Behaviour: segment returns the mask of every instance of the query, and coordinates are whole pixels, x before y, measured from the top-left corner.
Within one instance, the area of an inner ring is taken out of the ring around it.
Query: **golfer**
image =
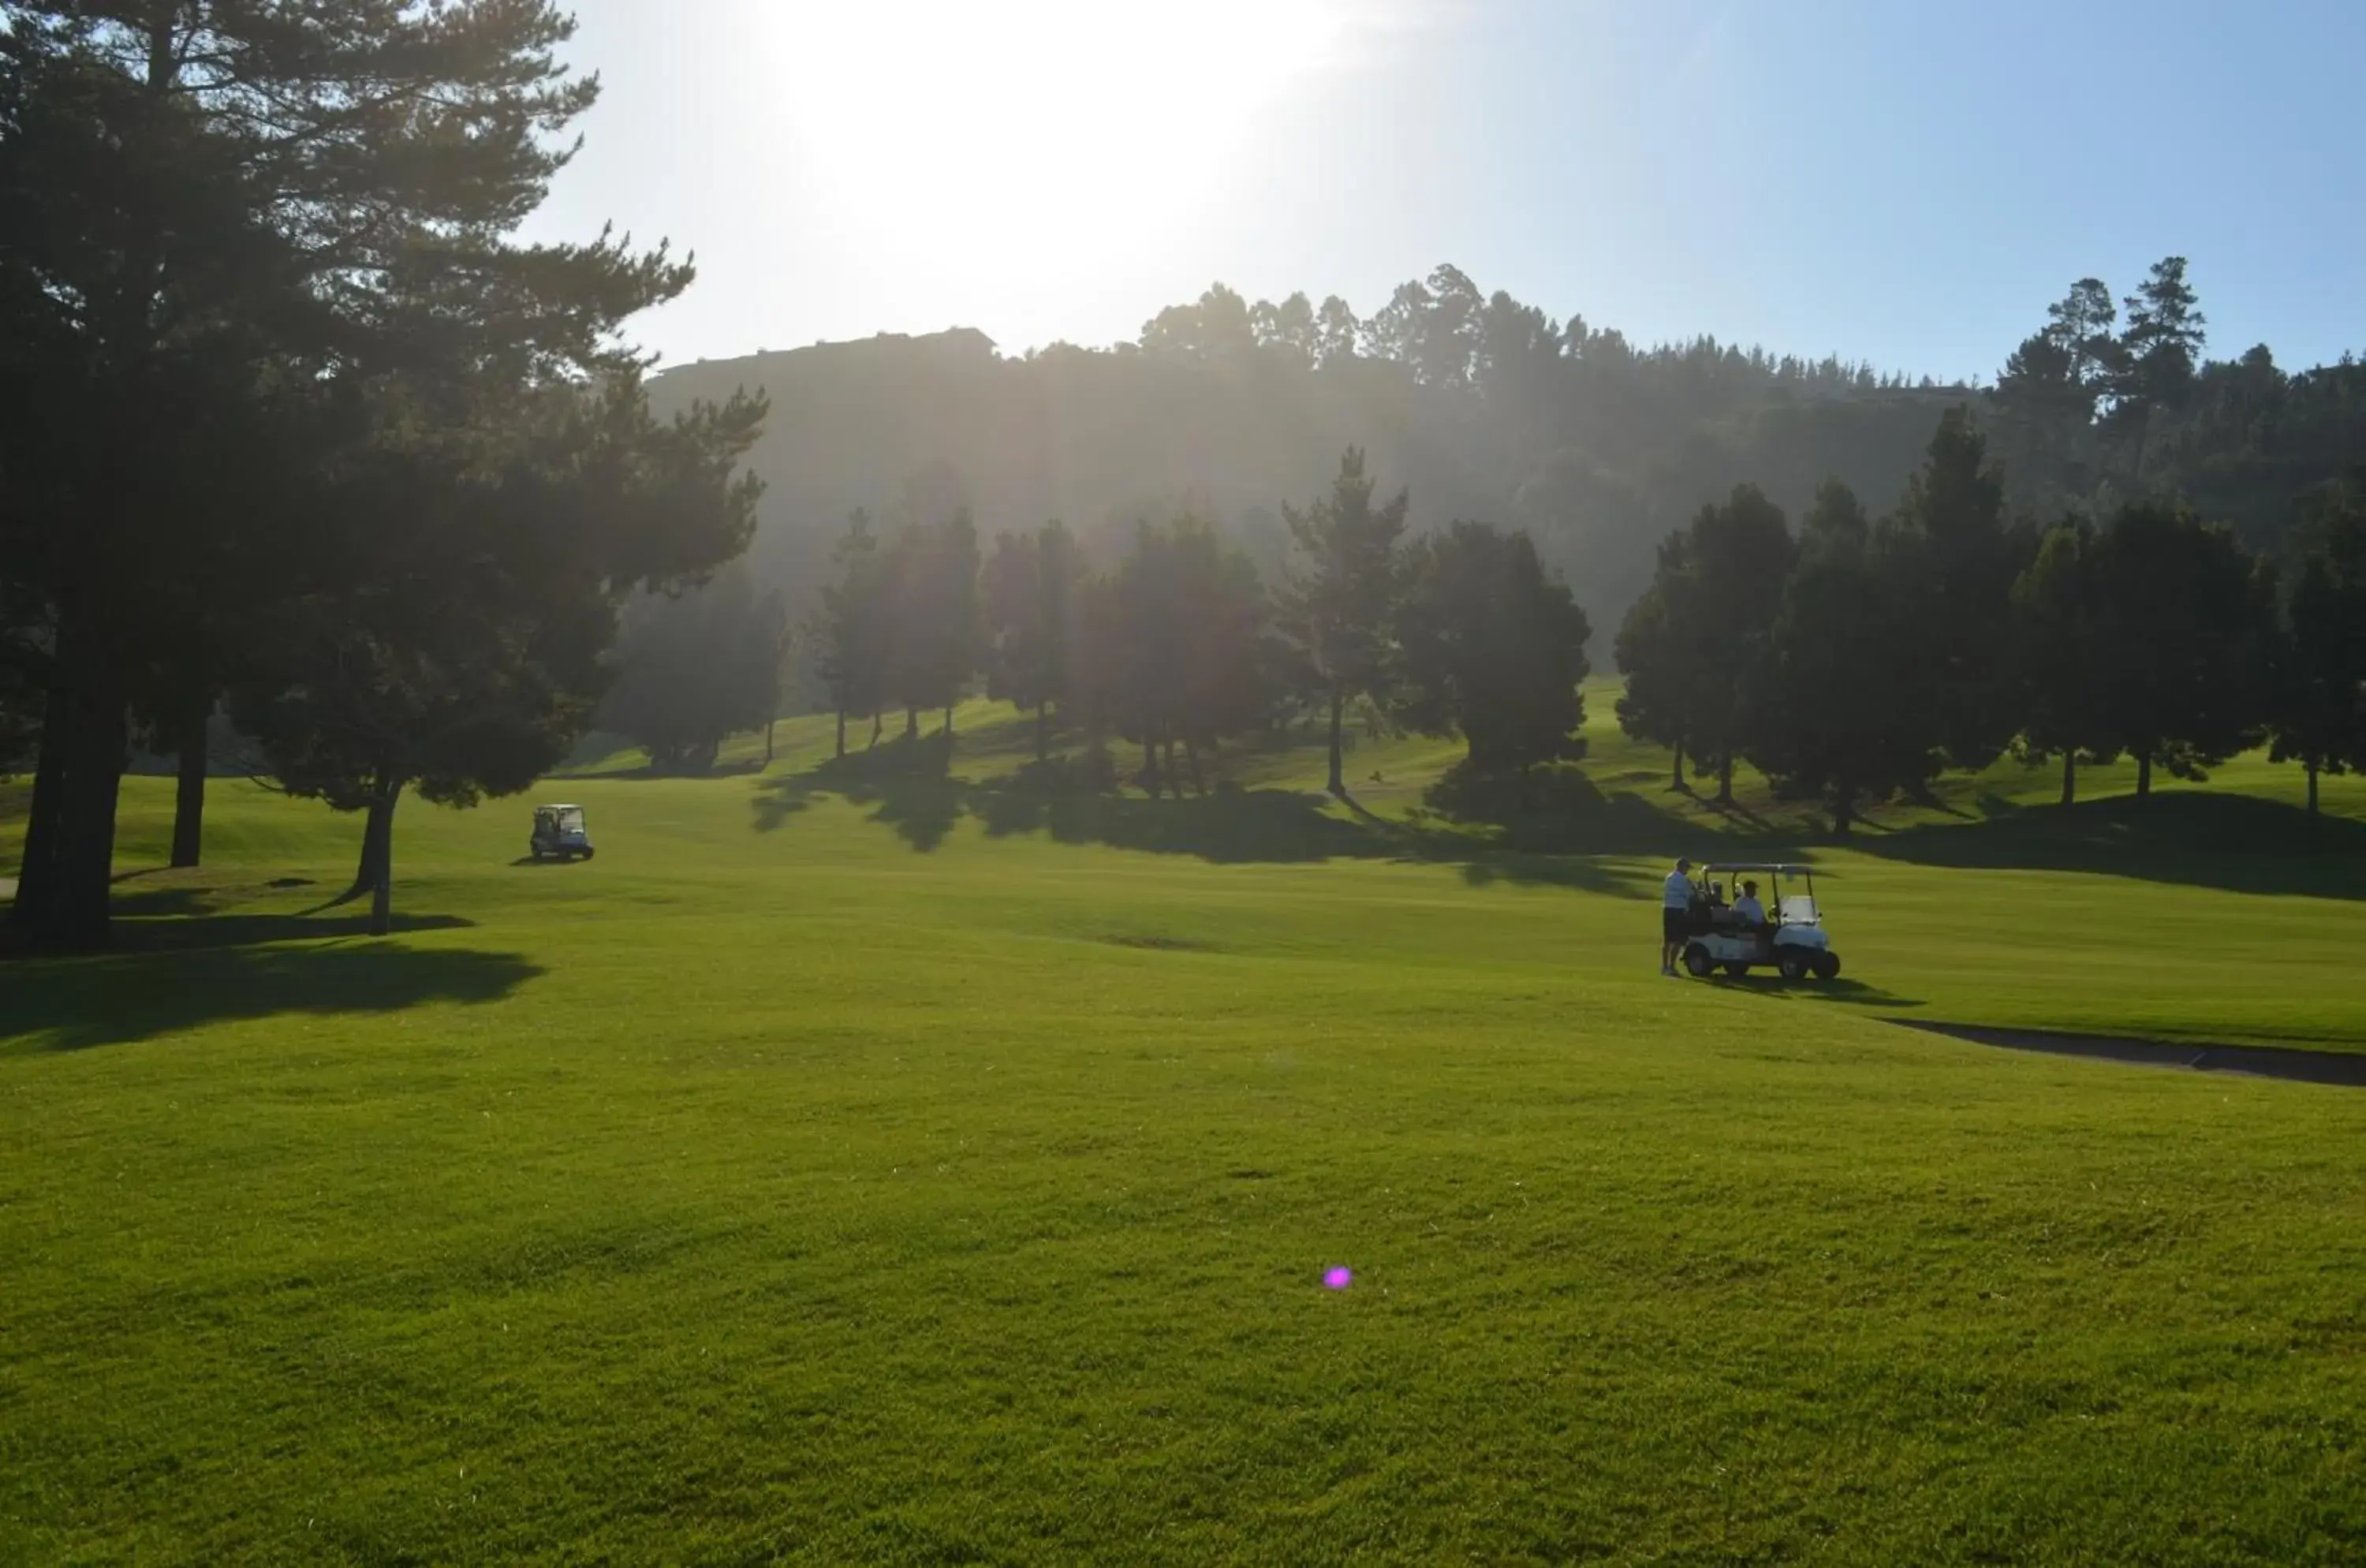
[[[1689,875],[1691,864],[1688,859],[1679,858],[1663,884],[1662,971],[1663,976],[1673,976],[1677,974],[1676,958],[1686,939],[1689,910],[1694,894]]]
[[[1734,901],[1731,912],[1736,920],[1754,928],[1766,925],[1766,909],[1758,897],[1758,886],[1754,880],[1747,880],[1742,883],[1742,895]]]

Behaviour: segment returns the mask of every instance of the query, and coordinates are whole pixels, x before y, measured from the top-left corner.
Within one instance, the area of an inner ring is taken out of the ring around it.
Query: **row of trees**
[[[766,763],[772,761],[769,736],[783,698],[784,668],[792,653],[789,619],[782,592],[758,590],[746,571],[735,564],[701,587],[683,592],[645,594],[625,606],[618,640],[615,680],[599,711],[599,728],[625,736],[643,748],[656,769],[699,772],[712,767],[725,738],[761,728],[768,735]]]
[[[228,0],[0,1],[0,750],[32,766],[34,784],[14,919],[38,938],[87,944],[106,938],[118,786],[133,738],[182,756],[175,863],[199,856],[208,716],[225,704],[285,789],[367,815],[357,885],[387,928],[392,814],[405,789],[453,805],[524,788],[566,753],[602,696],[620,605],[636,591],[693,582],[746,547],[759,488],[738,471],[764,416],[760,400],[697,404],[655,419],[620,323],[690,284],[689,265],[605,235],[586,245],[525,245],[513,238],[569,153],[565,133],[597,91],[554,60],[573,24],[543,0],[309,0],[299,7]]]
[[[942,708],[950,733],[952,701],[981,672],[988,694],[1034,711],[1039,761],[1062,729],[1121,739],[1142,749],[1142,782],[1152,791],[1205,786],[1201,758],[1228,739],[1280,723],[1290,712],[1312,706],[1327,726],[1329,787],[1344,794],[1345,719],[1352,704],[1369,699],[1414,730],[1467,736],[1475,766],[1500,771],[1578,755],[1588,623],[1565,585],[1546,570],[1527,535],[1468,522],[1414,541],[1406,539],[1407,494],[1379,501],[1361,450],[1349,449],[1329,493],[1303,508],[1283,508],[1296,552],[1279,593],[1268,594],[1248,556],[1196,517],[1137,525],[1119,558],[1097,570],[1061,523],[1003,536],[982,561],[969,517],[911,526],[883,544],[864,512],[854,513],[835,550],[836,575],[807,633],[816,666],[838,716],[837,752],[846,753],[848,721],[869,717],[875,745],[886,713],[902,708],[911,736],[922,711]]]
[[[2126,756],[2136,761],[2138,795],[2149,795],[2155,768],[2187,778],[2264,740],[2307,770],[2312,814],[2320,773],[2366,766],[2366,476],[2319,493],[2307,510],[2303,564],[2290,596],[2279,595],[2274,569],[2228,531],[2164,501],[2124,502],[2101,525],[2073,516],[2044,531],[2009,517],[2002,480],[1966,412],[1947,414],[1896,510],[1877,520],[1837,480],[1822,487],[1794,536],[1781,510],[1746,485],[1663,543],[1656,579],[1620,626],[1616,660],[1629,680],[1618,714],[1628,733],[1672,747],[1680,786],[1687,756],[1729,801],[1734,760],[1747,757],[1789,794],[1823,799],[1840,833],[1866,802],[1922,794],[1944,768],[1978,770],[2011,750],[2030,761],[2060,760],[2064,805],[2075,800],[2078,767]]]
[[[1899,494],[1945,408],[1965,404],[1990,440],[2014,514],[2105,517],[2144,495],[2181,496],[2293,574],[2295,503],[2366,452],[2366,367],[2352,359],[2288,369],[2262,344],[2208,359],[2200,278],[2172,255],[2127,290],[2083,278],[2053,308],[2031,299],[2032,334],[1988,387],[1697,337],[1651,345],[1551,302],[1519,299],[1450,265],[1435,267],[1359,310],[1321,293],[1260,300],[1219,285],[1153,316],[1135,341],[1096,349],[1063,344],[1006,356],[976,332],[865,340],[674,369],[657,382],[659,398],[724,395],[737,383],[762,384],[799,416],[772,429],[752,460],[772,486],[754,562],[766,581],[790,589],[800,617],[824,578],[838,521],[858,502],[941,521],[952,504],[912,505],[898,489],[922,467],[946,477],[987,537],[1057,514],[1096,552],[1112,556],[1135,518],[1186,511],[1211,520],[1278,582],[1289,537],[1270,498],[1311,492],[1349,443],[1414,493],[1414,534],[1474,516],[1526,530],[1600,626],[1615,627],[1654,574],[1656,544],[1743,480],[1798,519],[1828,477],[1882,504]]]

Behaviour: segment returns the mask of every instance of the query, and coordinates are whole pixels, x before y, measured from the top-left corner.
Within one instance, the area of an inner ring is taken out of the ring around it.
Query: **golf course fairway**
[[[2366,1052],[2366,790],[2329,779],[2316,832],[2298,822],[2296,777],[2254,758],[2140,805],[2107,769],[2067,812],[2049,808],[2054,775],[2004,767],[1834,845],[1750,780],[1729,811],[1668,791],[1664,754],[1623,747],[1595,698],[1593,760],[1544,779],[1511,815],[1441,808],[1450,745],[1372,740],[1349,758],[1355,810],[1318,796],[1319,752],[1245,754],[1203,799],[1031,786],[1008,709],[972,704],[954,745],[828,763],[827,720],[783,722],[771,769],[650,779],[616,758],[537,794],[587,807],[595,861],[524,864],[529,800],[397,815],[395,936],[371,941],[346,907],[357,823],[236,780],[215,780],[202,870],[162,871],[172,782],[126,782],[116,952],[0,961],[0,1562],[2355,1562],[2366,1557],[2366,1091],[2002,1052],[1898,1027],[1896,1019]],[[1656,958],[1658,880],[1676,855],[1810,861],[1844,973],[1831,985],[1663,979]],[[23,784],[0,794],[0,875],[18,851]]]

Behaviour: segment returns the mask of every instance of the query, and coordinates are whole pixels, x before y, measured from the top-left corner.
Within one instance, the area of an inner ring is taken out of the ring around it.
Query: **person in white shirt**
[[[1689,912],[1694,896],[1689,860],[1680,858],[1663,883],[1663,902],[1662,971],[1663,976],[1676,976],[1676,956],[1688,937]]]
[[[1741,895],[1730,908],[1736,922],[1762,928],[1766,922],[1765,908],[1757,895],[1757,884],[1753,881],[1743,881]]]

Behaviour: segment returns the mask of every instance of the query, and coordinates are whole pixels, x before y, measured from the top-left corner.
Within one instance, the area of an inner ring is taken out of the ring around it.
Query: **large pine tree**
[[[0,572],[40,596],[56,637],[18,919],[63,941],[105,937],[116,795],[131,708],[204,704],[254,652],[250,636],[299,599],[316,603],[358,585],[302,574],[357,557],[310,538],[339,454],[364,441],[390,379],[414,388],[629,375],[634,362],[614,337],[619,321],[687,285],[689,269],[605,239],[582,246],[522,246],[512,238],[569,153],[558,133],[593,100],[595,83],[569,78],[553,56],[572,23],[544,0],[125,0],[114,6],[0,0],[0,220],[11,240],[0,260],[0,397],[38,416],[8,422],[0,455],[23,502],[0,514]],[[410,417],[465,417],[472,396],[457,389],[410,399]]]

